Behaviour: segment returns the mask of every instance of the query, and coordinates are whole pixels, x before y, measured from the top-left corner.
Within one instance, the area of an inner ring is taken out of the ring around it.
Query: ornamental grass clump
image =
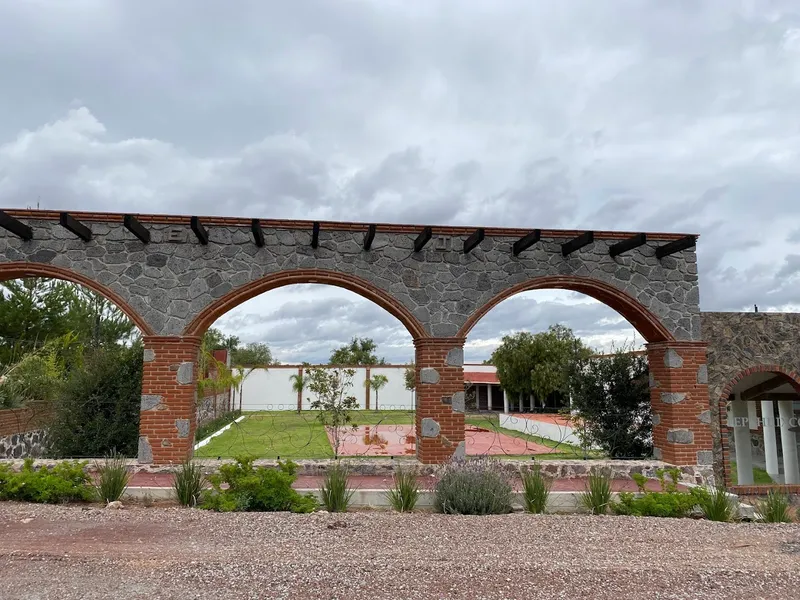
[[[543,513],[546,508],[552,484],[552,479],[541,472],[541,465],[537,464],[531,469],[522,469],[521,476],[523,488],[523,498],[526,511],[532,513]]]
[[[709,491],[703,488],[693,488],[698,500],[698,504],[705,518],[712,521],[725,522],[730,522],[737,516],[738,510],[738,503],[735,497],[728,494],[724,487],[716,487]]]
[[[126,458],[115,451],[112,451],[111,455],[105,458],[102,464],[94,464],[98,475],[95,485],[97,495],[101,501],[108,503],[116,501],[120,499],[127,488],[130,480],[130,473],[128,472]]]
[[[434,507],[439,512],[447,514],[476,515],[503,514],[512,512],[512,504],[513,492],[509,477],[499,460],[487,457],[465,459],[454,459],[443,467],[436,484],[434,499]]]
[[[605,514],[611,503],[612,492],[611,487],[611,475],[607,470],[592,468],[587,478],[585,485],[585,490],[580,496],[580,503],[594,515]]]
[[[199,465],[186,460],[175,474],[173,484],[173,490],[179,503],[184,506],[195,507],[200,501],[201,496],[206,480]]]
[[[394,509],[399,512],[408,512],[413,511],[418,501],[420,493],[416,469],[412,468],[399,467],[394,471],[393,483],[393,487],[386,491],[386,497]]]
[[[348,465],[337,461],[327,469],[322,486],[320,488],[320,495],[322,503],[329,512],[346,512],[350,505],[355,490],[349,487],[350,470]]]
[[[766,523],[790,523],[791,521],[789,510],[790,505],[788,496],[780,490],[770,490],[767,496],[764,500],[758,502],[756,506],[758,512],[761,516],[761,520]]]

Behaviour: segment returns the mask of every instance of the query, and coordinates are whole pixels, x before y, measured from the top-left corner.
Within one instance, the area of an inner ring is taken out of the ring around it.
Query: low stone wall
[[[37,430],[0,436],[0,458],[13,459],[17,459],[29,457],[37,458],[42,456],[45,452],[47,440],[47,430]]]
[[[544,473],[557,479],[577,479],[586,478],[593,468],[608,469],[614,479],[630,479],[633,473],[639,473],[651,478],[656,478],[658,469],[674,467],[661,461],[649,460],[549,460],[539,462]],[[435,477],[442,465],[422,464],[413,459],[359,459],[350,462],[351,472],[356,475],[381,476],[391,478],[397,466],[416,467],[420,475]],[[693,465],[679,467],[683,484],[714,485],[713,471],[711,467],[700,467]],[[298,466],[298,475],[323,475],[335,461],[331,459],[324,460],[293,460]],[[136,460],[129,460],[129,467],[132,472],[157,473],[173,472],[180,466],[139,464]],[[233,464],[233,460],[198,459],[194,462],[199,464],[205,474],[216,473],[222,464]],[[505,459],[499,462],[510,474],[518,473],[520,468],[530,468],[534,461],[524,460]],[[277,467],[277,460],[263,459],[254,461],[255,466]],[[35,461],[35,466],[52,466],[60,461],[42,459]],[[6,461],[17,469],[21,468],[23,461]],[[87,468],[94,464],[94,460],[89,460]]]
[[[204,425],[215,418],[222,415],[227,411],[231,392],[227,391],[219,394],[207,396],[198,400],[197,406],[196,419],[197,427]]]

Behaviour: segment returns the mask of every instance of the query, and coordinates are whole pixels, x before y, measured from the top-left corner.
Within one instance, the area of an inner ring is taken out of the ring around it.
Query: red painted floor
[[[172,486],[173,476],[169,473],[137,473],[132,477],[129,487],[168,487]],[[363,489],[386,489],[392,486],[392,478],[377,476],[352,476],[349,481],[352,487]],[[584,491],[584,479],[558,479],[553,482],[552,491]],[[323,483],[323,476],[304,476],[298,477],[293,487],[297,489],[316,489]],[[632,480],[617,479],[612,481],[612,490],[617,491],[636,491],[637,487]],[[424,489],[430,489],[434,481],[434,477],[419,477],[420,487]],[[648,480],[647,490],[660,491],[660,486],[657,480]],[[513,484],[517,490],[520,486],[519,481],[515,480]]]
[[[415,455],[414,425],[374,425],[372,426],[360,426],[356,430],[344,433],[339,446],[339,455],[344,456],[398,456]],[[467,455],[533,455],[555,452],[546,446],[527,441],[491,430],[466,424],[465,431],[466,451]],[[329,429],[327,433],[330,443],[334,445],[333,431]]]

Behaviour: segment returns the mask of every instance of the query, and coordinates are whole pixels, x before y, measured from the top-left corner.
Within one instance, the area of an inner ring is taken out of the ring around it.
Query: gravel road
[[[407,515],[384,512],[362,512],[346,514],[215,514],[197,510],[135,507],[116,510],[97,508],[0,503],[0,599],[31,599],[231,599],[272,598],[378,599],[623,598],[800,598],[800,525],[718,524],[704,521],[616,517],[507,515],[491,517],[459,517],[420,513]]]

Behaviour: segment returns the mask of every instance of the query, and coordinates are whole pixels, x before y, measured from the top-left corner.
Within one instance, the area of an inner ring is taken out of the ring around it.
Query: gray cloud
[[[162,5],[113,1],[0,3],[0,67],[5,79],[0,101],[0,203],[5,206],[284,217],[488,225],[674,231],[701,234],[698,251],[703,310],[774,309],[800,305],[796,282],[800,175],[800,134],[793,126],[800,87],[800,16],[793,1],[673,3],[627,0],[542,3],[525,0],[409,3],[305,0],[290,3],[238,2],[237,9],[178,0]],[[315,292],[276,315],[243,307],[228,317],[231,328],[272,327],[283,348],[317,348],[297,326],[316,314],[334,315],[315,335],[345,341],[361,327],[396,341],[397,326],[364,305],[328,303]],[[552,307],[526,301],[516,306],[523,320],[499,307],[474,332],[488,338],[510,327],[545,327],[547,319],[571,319],[588,337],[610,329],[596,308]]]

